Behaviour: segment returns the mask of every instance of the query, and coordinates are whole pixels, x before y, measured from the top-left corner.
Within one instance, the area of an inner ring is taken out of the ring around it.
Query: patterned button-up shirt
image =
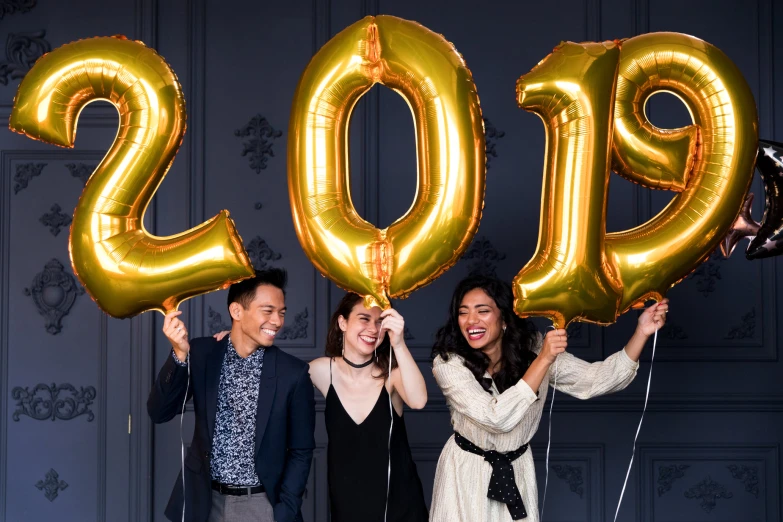
[[[244,359],[237,353],[229,337],[221,373],[211,459],[211,471],[212,479],[227,484],[246,486],[261,485],[255,470],[255,424],[260,381],[264,357],[264,349],[260,348]]]

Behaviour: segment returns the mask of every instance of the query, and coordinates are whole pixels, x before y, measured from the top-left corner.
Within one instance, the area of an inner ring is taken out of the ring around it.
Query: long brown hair
[[[359,295],[354,293],[346,293],[338,305],[331,318],[326,340],[325,355],[329,357],[341,357],[343,354],[344,333],[339,326],[339,319],[341,316],[347,321],[355,305],[362,302],[363,298]],[[377,358],[374,363],[380,368],[381,372],[379,375],[374,375],[375,378],[386,378],[389,373],[389,363],[391,347],[388,332],[381,343],[376,350]],[[395,358],[392,365],[392,369],[397,368],[397,362]]]

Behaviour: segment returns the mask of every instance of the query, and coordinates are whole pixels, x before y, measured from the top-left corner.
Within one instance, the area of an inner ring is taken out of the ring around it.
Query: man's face
[[[254,299],[249,304],[247,308],[243,308],[239,303],[231,304],[237,306],[236,313],[232,312],[232,318],[238,321],[244,335],[254,341],[257,345],[265,347],[273,345],[275,337],[283,326],[286,311],[284,294],[282,290],[272,285],[263,284],[257,287]]]

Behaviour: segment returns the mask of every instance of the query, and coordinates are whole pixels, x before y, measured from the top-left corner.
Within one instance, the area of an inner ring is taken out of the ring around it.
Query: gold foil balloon
[[[661,300],[668,289],[690,273],[714,251],[731,228],[742,207],[753,176],[758,139],[758,118],[753,94],[740,71],[729,58],[714,46],[691,36],[674,33],[652,33],[632,38],[623,43],[619,71],[615,120],[624,117],[620,107],[633,107],[634,117],[643,124],[638,130],[627,129],[635,142],[652,157],[665,146],[644,114],[645,102],[656,92],[667,91],[677,95],[687,106],[700,135],[699,146],[685,188],[653,219],[631,230],[607,234],[606,243],[607,256],[617,268],[623,287],[619,314],[650,299]],[[639,182],[654,189],[663,185],[648,172],[649,182]],[[615,136],[625,128],[617,124]]]
[[[562,327],[574,318],[606,323],[615,321],[619,298],[620,285],[605,256],[604,241],[614,94],[620,47],[613,42],[578,44],[568,42],[560,44],[551,54],[517,82],[518,106],[539,115],[545,123],[547,144],[538,246],[534,256],[514,279],[515,309],[520,316],[543,315]]]
[[[517,94],[520,106],[540,114],[547,125],[547,147],[539,242],[535,256],[514,279],[515,309],[520,316],[547,316],[561,328],[574,319],[602,324],[612,323],[619,314],[650,299],[662,299],[668,289],[689,274],[714,251],[733,224],[741,208],[752,177],[757,141],[757,115],[752,93],[737,67],[717,48],[694,37],[673,33],[651,33],[620,42],[601,44],[608,50],[602,54],[600,44],[563,44],[518,82]],[[620,175],[647,187],[679,192],[669,205],[651,220],[631,230],[607,234],[605,228],[609,160]],[[664,91],[677,95],[687,106],[695,124],[684,129],[666,130],[655,128],[643,112],[649,96]],[[590,74],[617,44],[621,47],[617,70],[608,64],[595,77]],[[542,91],[550,98],[550,105],[535,96]]]
[[[143,44],[120,37],[96,37],[68,44],[41,57],[21,82],[10,118],[10,128],[34,139],[66,147],[73,147],[79,113],[88,103],[98,100],[109,101],[118,109],[120,122],[117,136],[112,146],[87,183],[74,213],[69,244],[73,271],[102,310],[115,317],[129,317],[148,310],[171,311],[187,298],[224,287],[254,274],[239,236],[227,211],[188,231],[169,237],[155,237],[146,232],[142,223],[145,210],[172,163],[183,138],[186,119],[184,98],[175,74],[157,53]]]
[[[389,16],[366,17],[337,34],[314,56],[302,76],[295,95],[290,120],[288,152],[289,193],[296,232],[303,249],[315,266],[339,286],[365,296],[367,304],[389,305],[389,297],[402,298],[438,277],[458,260],[471,241],[479,225],[484,195],[485,173],[485,142],[479,102],[472,76],[462,58],[447,40],[416,23]],[[407,214],[382,231],[358,216],[350,198],[348,132],[351,113],[358,100],[377,83],[390,87],[407,101],[414,117],[418,165],[418,185],[415,199]]]

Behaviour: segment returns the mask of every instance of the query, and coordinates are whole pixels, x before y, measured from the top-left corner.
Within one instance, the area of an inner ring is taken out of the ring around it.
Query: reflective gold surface
[[[517,82],[518,106],[542,117],[546,131],[546,149],[538,245],[534,256],[514,279],[515,311],[522,317],[534,315],[547,317],[561,328],[575,318],[608,324],[615,320],[621,288],[604,254],[604,237],[615,79],[621,49],[613,42],[578,44],[566,41]]]
[[[304,250],[316,267],[339,286],[366,296],[367,303],[387,307],[389,297],[402,298],[438,277],[458,260],[477,231],[483,205],[485,174],[485,140],[479,102],[472,76],[462,58],[448,41],[417,23],[390,16],[366,17],[337,34],[314,56],[302,76],[295,95],[290,120],[288,148],[289,192],[296,233]],[[358,216],[350,197],[348,135],[351,112],[358,101],[376,82],[392,89],[406,100],[414,118],[418,164],[418,185],[415,200],[407,213],[383,231]]]
[[[119,112],[119,126],[116,140],[87,183],[75,210],[70,234],[69,247],[74,272],[101,309],[115,317],[129,317],[148,310],[172,311],[186,298],[225,287],[254,273],[239,236],[227,211],[188,231],[168,237],[155,237],[146,232],[142,223],[144,211],[167,172],[183,139],[186,117],[184,98],[175,74],[158,54],[141,43],[118,37],[95,37],[64,45],[40,58],[21,83],[14,102],[9,128],[34,139],[66,147],[73,147],[79,113],[90,102],[103,99],[113,104]]]
[[[643,304],[644,299],[661,299],[668,289],[690,273],[714,251],[731,228],[741,209],[753,175],[758,138],[758,118],[753,94],[740,71],[728,57],[713,45],[691,36],[675,33],[652,33],[635,37],[623,42],[618,77],[616,120],[621,107],[637,107],[632,117],[644,124],[633,140],[642,150],[659,151],[667,148],[666,141],[659,141],[642,109],[650,95],[663,89],[675,93],[688,107],[699,135],[692,169],[688,175],[686,187],[653,219],[632,230],[606,234],[606,255],[618,269],[623,288],[619,313]],[[658,179],[650,171],[634,174],[643,185],[655,188],[665,187],[663,171]],[[685,157],[672,148],[670,157]],[[622,155],[629,156],[622,144],[617,147]],[[684,168],[685,162],[672,168],[675,172]],[[649,152],[650,157],[661,157],[658,153]]]
[[[651,33],[620,42],[563,44],[517,83],[518,105],[542,117],[548,133],[539,241],[536,253],[514,280],[515,306],[519,316],[547,316],[561,328],[574,319],[603,324],[613,323],[618,315],[651,299],[661,300],[668,289],[690,273],[715,250],[736,219],[752,178],[757,142],[757,114],[751,90],[735,65],[719,49],[694,37],[675,33]],[[631,230],[605,234],[609,158],[621,175],[644,186],[678,192],[668,206],[651,220]],[[676,95],[688,106],[694,124],[679,130],[655,129],[643,111],[650,96],[663,90]]]

